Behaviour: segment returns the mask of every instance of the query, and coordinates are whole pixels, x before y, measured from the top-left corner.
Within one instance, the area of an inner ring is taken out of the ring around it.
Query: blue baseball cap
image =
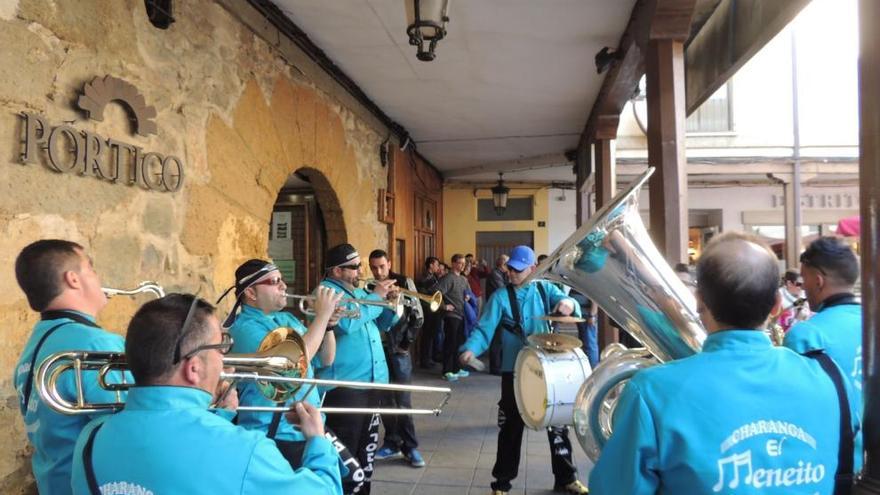
[[[535,264],[536,260],[534,251],[530,247],[523,245],[515,247],[509,254],[509,259],[506,264],[510,266],[516,270],[521,271]]]

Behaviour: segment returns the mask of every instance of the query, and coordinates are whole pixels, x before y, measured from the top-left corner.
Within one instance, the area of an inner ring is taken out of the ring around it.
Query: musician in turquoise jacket
[[[29,442],[34,448],[32,467],[39,492],[46,495],[70,494],[70,475],[74,441],[87,423],[102,414],[80,415],[63,415],[54,411],[40,399],[35,388],[34,375],[42,361],[56,352],[74,350],[121,352],[125,349],[123,337],[101,329],[95,322],[95,317],[106,304],[107,299],[102,290],[100,280],[83,248],[78,244],[63,240],[40,240],[24,248],[16,259],[16,277],[32,309],[41,313],[41,321],[36,324],[15,368],[14,381]],[[116,394],[100,388],[96,371],[83,372],[83,394],[86,401],[92,403],[116,402]],[[73,372],[66,372],[57,382],[58,393],[65,399],[75,403],[77,396]],[[119,381],[121,374],[110,373],[110,381]],[[126,378],[130,384],[134,380],[126,373]]]
[[[859,416],[851,385],[839,376],[841,371],[828,357],[813,359],[773,345],[761,329],[780,301],[777,292],[779,275],[776,257],[765,245],[741,234],[726,234],[713,240],[699,259],[697,289],[698,311],[709,334],[701,353],[638,372],[627,384],[614,413],[613,432],[591,474],[589,486],[592,494],[643,494],[832,493],[840,455],[852,459],[852,443],[841,449],[841,414],[850,414],[846,435],[851,439],[859,429]],[[837,374],[841,396],[831,376]]]
[[[302,493],[336,495],[342,493],[338,457],[332,444],[325,438],[320,414],[308,401],[298,403],[293,413],[288,414],[284,421],[297,421],[306,439],[302,468],[295,470],[284,459],[274,443],[262,433],[234,425],[208,410],[208,406],[221,391],[219,377],[223,367],[222,355],[230,350],[232,342],[228,334],[223,333],[210,305],[190,295],[173,294],[146,304],[136,313],[129,326],[126,353],[127,361],[137,384],[130,392],[122,412],[91,422],[78,439],[74,456],[73,493],[80,495],[99,493],[274,494]],[[235,408],[235,396],[233,392],[227,405]]]
[[[526,246],[517,246],[509,254],[507,265],[510,284],[495,291],[483,308],[483,312],[475,328],[461,349],[460,362],[466,366],[488,349],[496,331],[502,332],[501,373],[502,377],[498,416],[499,433],[496,460],[492,473],[495,480],[490,484],[495,493],[506,493],[512,489],[511,481],[517,477],[524,424],[518,411],[514,394],[513,373],[517,354],[527,343],[527,336],[534,334],[547,333],[551,330],[547,321],[535,317],[555,314],[580,316],[580,305],[573,299],[568,297],[555,285],[545,281],[525,283],[526,279],[534,272],[536,260],[534,251]],[[585,486],[577,479],[567,427],[550,427],[548,431],[554,477],[554,489],[575,495],[587,493]],[[515,319],[514,309],[520,315]]]
[[[785,335],[784,345],[799,353],[821,348],[835,360],[851,380],[856,390],[861,391],[862,381],[862,310],[860,302],[853,292],[859,273],[859,262],[852,250],[843,240],[833,237],[822,237],[812,242],[800,257],[802,278],[808,302],[816,313],[810,319],[796,323]],[[861,394],[858,398],[861,405]]]
[[[340,307],[347,311],[358,311],[357,317],[342,317],[333,329],[337,345],[335,358],[332,364],[317,371],[318,378],[380,383],[388,383],[389,375],[377,321],[386,309],[378,305],[354,303],[350,300],[355,299],[383,302],[394,283],[390,280],[375,283],[372,293],[357,287],[362,258],[351,244],[341,244],[331,248],[325,257],[326,265],[325,277],[319,285],[333,289],[343,297]],[[327,416],[327,424],[350,449],[366,473],[364,484],[357,493],[369,494],[375,452],[378,448],[380,418],[378,414],[338,414]],[[380,405],[381,395],[378,391],[338,387],[329,389],[326,393],[324,405],[330,407],[350,407],[376,409]],[[344,487],[347,494],[354,490],[346,483]]]

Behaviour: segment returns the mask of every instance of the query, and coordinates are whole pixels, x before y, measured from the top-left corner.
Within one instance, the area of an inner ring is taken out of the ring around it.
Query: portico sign
[[[149,190],[176,192],[181,188],[184,178],[184,163],[177,157],[150,151],[145,152],[141,147],[111,138],[107,138],[86,130],[78,130],[69,124],[51,125],[44,116],[24,111],[21,115],[24,120],[24,149],[21,155],[21,162],[27,164],[41,162],[53,171],[94,177],[111,182],[121,182],[131,185],[138,185]],[[143,97],[134,86],[127,82],[111,76],[95,78],[83,87],[83,93],[76,104],[93,120],[102,121],[104,108],[112,101],[120,102],[127,111],[134,132],[142,136],[156,133],[155,110],[152,106],[147,106]]]

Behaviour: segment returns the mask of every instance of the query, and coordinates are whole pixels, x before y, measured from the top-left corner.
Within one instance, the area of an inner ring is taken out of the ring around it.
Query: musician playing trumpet
[[[232,339],[223,332],[210,304],[191,295],[172,294],[146,304],[133,317],[127,332],[126,360],[136,383],[129,393],[123,410],[90,423],[83,431],[76,444],[72,481],[73,493],[77,495],[104,493],[194,493],[279,494],[300,493],[337,495],[341,493],[340,462],[334,446],[325,438],[321,416],[309,401],[298,402],[285,421],[297,421],[305,439],[304,467],[296,470],[290,467],[274,443],[262,432],[231,424],[228,420],[207,410],[217,396],[224,355],[233,346]]]
[[[75,440],[87,423],[98,415],[67,416],[59,414],[44,404],[34,388],[34,369],[48,356],[56,352],[72,349],[114,351],[123,352],[125,342],[121,336],[106,331],[97,325],[96,318],[107,302],[101,283],[90,258],[79,244],[65,240],[49,239],[37,241],[25,247],[18,256],[15,263],[16,278],[32,309],[41,313],[41,320],[36,324],[15,368],[14,380],[29,441],[34,448],[32,466],[39,492],[44,495],[69,494],[70,490],[71,459]],[[116,400],[114,394],[99,387],[95,371],[84,373],[83,394],[87,402],[103,402]],[[59,394],[69,399],[77,396],[73,378],[69,376],[59,380]]]
[[[509,283],[506,287],[496,290],[484,307],[482,315],[475,329],[461,348],[460,361],[465,366],[488,349],[496,331],[502,332],[501,371],[502,376],[498,415],[499,432],[496,459],[491,475],[496,479],[490,484],[494,495],[502,495],[511,491],[511,481],[517,477],[519,464],[524,423],[518,411],[514,392],[513,373],[516,357],[529,335],[549,332],[547,322],[534,318],[552,313],[580,316],[580,306],[573,299],[566,297],[558,287],[546,281],[524,283],[535,269],[536,258],[532,249],[527,246],[517,246],[511,251],[507,263]],[[587,489],[577,478],[576,468],[572,460],[572,451],[567,427],[550,427],[548,432],[556,490],[572,494],[587,494]]]
[[[332,364],[336,350],[336,342],[334,334],[325,330],[337,322],[334,313],[341,296],[328,288],[319,288],[311,305],[314,317],[307,328],[298,318],[283,310],[287,305],[286,284],[279,269],[267,260],[251,259],[239,266],[235,272],[235,285],[226,292],[234,291],[236,303],[224,323],[234,340],[232,351],[237,354],[256,353],[266,335],[280,327],[290,328],[300,334],[303,338],[307,355],[311,360],[306,377],[311,379],[314,375],[314,369]],[[240,411],[236,422],[247,429],[259,431],[269,438],[274,440],[282,454],[294,469],[302,466],[306,440],[302,432],[286,421],[282,421],[280,412],[264,412]],[[337,439],[333,432],[327,429],[327,438],[335,443],[347,472],[346,480],[359,485],[365,476],[358,463]],[[262,394],[255,382],[240,382],[238,386],[239,403],[244,406],[270,406],[274,404]],[[305,386],[285,403],[292,407],[295,402],[305,401],[317,407],[321,405],[317,388]]]
[[[356,287],[361,267],[361,259],[356,249],[349,244],[340,244],[329,249],[325,258],[326,268],[325,276],[320,285],[343,295],[343,306],[349,312],[359,306],[359,317],[342,317],[334,329],[337,345],[336,356],[332,365],[317,370],[317,378],[383,383],[388,383],[389,373],[376,321],[387,308],[370,304],[359,304],[352,300],[359,300],[383,302],[394,284],[393,280],[377,282],[371,292]],[[351,450],[366,473],[364,484],[356,493],[367,495],[370,491],[370,480],[373,470],[374,453],[378,447],[379,414],[345,414],[328,416],[327,424]],[[376,390],[362,390],[346,388],[334,388],[327,391],[324,406],[343,407],[377,408],[381,401],[381,393]],[[346,482],[343,487],[347,494],[355,489]]]

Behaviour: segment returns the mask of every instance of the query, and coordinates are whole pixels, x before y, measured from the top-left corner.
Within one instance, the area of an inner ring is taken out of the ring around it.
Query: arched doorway
[[[296,171],[289,176],[280,190],[273,208],[269,236],[269,255],[282,272],[290,294],[306,294],[311,292],[323,278],[324,254],[328,247],[348,240],[337,195],[324,175],[316,169],[306,167]]]

